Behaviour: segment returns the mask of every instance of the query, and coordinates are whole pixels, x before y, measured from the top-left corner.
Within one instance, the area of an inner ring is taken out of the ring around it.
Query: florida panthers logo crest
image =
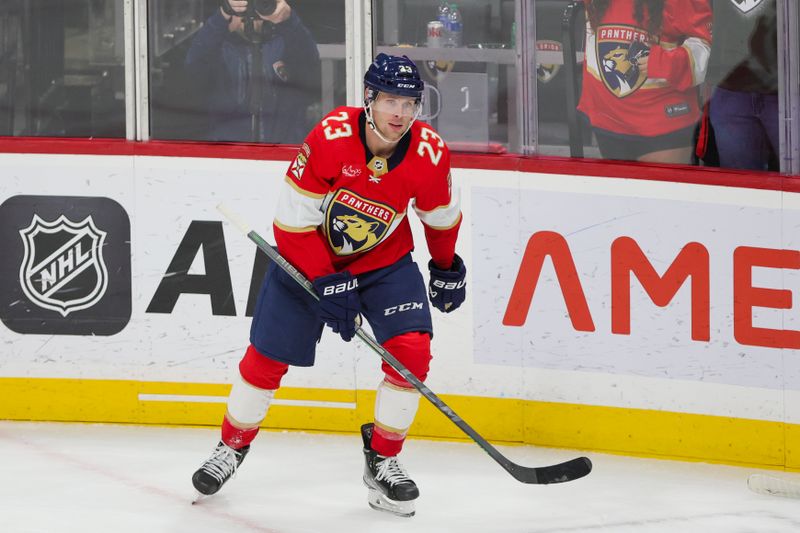
[[[736,7],[740,9],[743,13],[747,13],[755,8],[764,1],[762,0],[731,0]]]
[[[554,63],[545,62],[543,63],[537,63],[536,68],[538,80],[543,83],[548,83],[556,76],[560,69],[561,65]],[[539,40],[537,43],[537,50],[540,54],[540,57],[545,56],[550,52],[561,54],[563,53],[561,43],[553,40]]]
[[[96,227],[91,216],[76,224],[63,215],[51,222],[44,221],[34,214],[31,224],[26,228],[19,231],[24,247],[24,255],[20,271],[20,284],[25,295],[37,306],[58,312],[65,317],[71,312],[91,307],[103,297],[108,285],[108,272],[103,257],[103,249],[106,233]]]
[[[623,98],[631,94],[641,87],[646,80],[646,76],[639,70],[637,60],[649,53],[647,33],[632,26],[613,26],[602,26],[597,29],[596,51],[600,69],[600,74],[605,86],[617,97]]]
[[[335,194],[326,211],[326,230],[330,246],[338,256],[349,255],[366,251],[380,243],[388,234],[397,215],[396,211],[389,206],[363,198],[345,189],[340,189]]]

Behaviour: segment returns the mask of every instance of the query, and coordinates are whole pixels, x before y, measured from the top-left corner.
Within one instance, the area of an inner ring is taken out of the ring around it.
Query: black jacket
[[[278,25],[264,24],[263,43],[255,44],[242,36],[228,31],[228,22],[217,10],[196,34],[186,57],[185,66],[194,88],[207,96],[209,127],[207,140],[298,144],[302,142],[310,128],[307,116],[308,105],[320,100],[320,62],[317,46],[309,31],[293,11],[289,19]],[[254,61],[261,54],[261,70],[253,69]]]
[[[735,4],[738,0],[714,0],[714,30],[711,57],[709,63],[708,83],[731,91],[765,93],[776,93],[778,89],[777,35],[776,0],[765,0],[745,14]]]

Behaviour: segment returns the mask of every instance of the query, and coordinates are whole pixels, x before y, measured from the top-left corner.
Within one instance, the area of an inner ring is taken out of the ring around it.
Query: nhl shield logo
[[[647,33],[637,28],[630,26],[607,25],[597,28],[596,51],[602,80],[607,89],[619,98],[623,98],[633,93],[645,83],[646,77],[640,70],[636,62],[637,58],[641,55],[647,55],[649,49],[647,45],[649,41]]]
[[[72,312],[89,308],[98,302],[105,294],[108,284],[108,272],[103,257],[103,246],[107,233],[97,228],[91,216],[87,216],[83,221],[76,223],[62,215],[50,223],[35,214],[29,226],[19,231],[24,247],[24,255],[19,275],[24,294],[37,306],[58,312],[65,317]]]
[[[744,13],[747,13],[755,8],[763,2],[763,0],[731,0],[734,5],[738,8]]]

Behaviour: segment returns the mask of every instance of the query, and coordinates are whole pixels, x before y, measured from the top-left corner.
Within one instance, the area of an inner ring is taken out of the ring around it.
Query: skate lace
[[[235,450],[227,446],[219,446],[213,453],[211,457],[203,466],[203,469],[221,483],[223,482],[235,473],[238,465],[237,454]]]
[[[376,475],[376,480],[385,480],[392,486],[400,483],[412,481],[404,468],[395,457],[388,457],[379,463]]]

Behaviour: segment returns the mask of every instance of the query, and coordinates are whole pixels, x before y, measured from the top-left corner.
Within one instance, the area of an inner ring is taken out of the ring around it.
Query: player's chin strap
[[[420,114],[422,106],[421,101],[414,116],[409,123],[408,127],[396,141],[391,141],[384,137],[375,123],[372,114],[372,106],[374,99],[366,98],[364,104],[366,119],[368,124],[372,130],[384,143],[392,145],[397,144],[410,129],[414,122]]]

